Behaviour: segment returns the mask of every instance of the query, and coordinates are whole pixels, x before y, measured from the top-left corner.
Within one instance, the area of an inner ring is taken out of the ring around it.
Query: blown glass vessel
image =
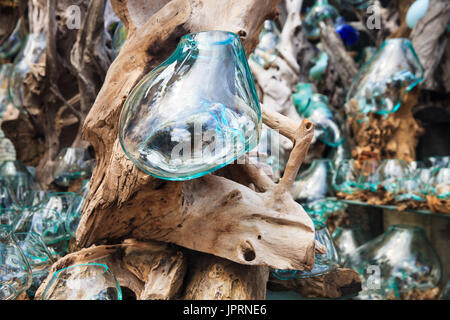
[[[19,53],[15,59],[13,69],[9,78],[9,82],[8,87],[10,99],[14,105],[14,106],[18,108],[22,106],[24,97],[23,82],[30,69],[31,65],[38,63],[45,51],[46,45],[46,37],[45,33],[33,34],[27,34],[23,50]]]
[[[346,108],[348,113],[355,115],[364,114],[371,112],[382,114],[386,114],[394,112],[398,110],[406,93],[410,91],[423,80],[424,70],[410,40],[402,38],[387,39],[380,48],[360,70],[354,79],[348,92]]]
[[[350,226],[340,226],[333,232],[332,237],[338,251],[341,259],[341,263],[345,263],[346,260],[355,252],[358,247],[362,245],[369,240],[368,234],[364,231],[362,227],[358,225],[352,225]]]
[[[42,296],[42,300],[122,300],[122,294],[120,286],[114,275],[106,265],[97,263],[85,263],[87,264],[74,265],[57,271],[53,275],[46,287]]]
[[[139,169],[155,177],[168,180],[186,180],[199,177],[223,167],[257,146],[261,128],[261,113],[258,99],[243,47],[237,34],[223,31],[206,31],[183,36],[175,51],[169,58],[143,78],[131,92],[125,103],[120,116],[119,129],[119,137],[121,145],[126,154]]]
[[[28,296],[33,296],[41,284],[47,276],[51,265],[55,262],[50,253],[47,247],[43,242],[41,238],[38,234],[32,232],[20,233],[16,232],[14,234],[21,249],[27,259],[32,271],[32,283],[30,287],[27,291]]]
[[[85,148],[65,148],[60,151],[57,157],[54,164],[53,171],[53,175],[56,184],[68,187],[70,180],[75,179],[86,177],[90,175],[90,169],[89,164],[90,156]]]
[[[335,191],[340,192],[347,194],[351,194],[358,190],[358,181],[360,172],[358,167],[356,161],[352,159],[347,159],[341,161],[337,166],[334,172],[332,180],[332,185]]]
[[[281,280],[285,280],[316,277],[333,271],[339,264],[340,259],[332,238],[325,224],[319,221],[313,220],[315,227],[315,240],[324,246],[325,250],[324,253],[315,255],[315,263],[311,271],[287,270],[282,270],[276,269],[272,270],[272,275]]]
[[[271,63],[276,59],[279,54],[278,50],[276,48],[280,40],[280,32],[275,22],[271,20],[265,20],[264,23],[263,28],[259,36],[259,44],[255,49],[254,53],[250,55],[250,58],[256,62],[263,67],[264,67]]]
[[[306,16],[303,23],[307,38],[311,40],[316,39],[320,37],[320,33],[319,22],[329,18],[333,23],[339,18],[339,13],[337,9],[333,6],[329,4],[328,0],[316,0],[315,3]]]
[[[295,200],[301,203],[305,203],[325,198],[333,195],[333,189],[331,185],[333,165],[329,159],[317,159],[312,162],[310,167],[305,171],[299,174],[292,188],[292,193]]]
[[[10,231],[12,230],[8,227],[0,226],[0,300],[10,300],[14,299],[31,286],[32,280],[32,273],[31,268],[14,235]]]
[[[359,273],[362,281],[362,291],[358,297],[362,299],[385,299],[389,295],[393,295],[398,298],[400,294],[415,289],[429,289],[439,286],[442,276],[442,267],[439,257],[429,242],[423,230],[419,227],[407,225],[393,225],[383,234],[359,247],[345,264]]]

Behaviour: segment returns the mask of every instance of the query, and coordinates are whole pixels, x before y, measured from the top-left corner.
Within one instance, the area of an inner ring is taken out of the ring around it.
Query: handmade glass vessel
[[[397,159],[388,159],[382,160],[377,172],[378,178],[380,182],[384,189],[393,194],[397,193],[401,183],[407,178],[408,174],[408,167],[407,163],[403,160]]]
[[[433,195],[441,199],[446,200],[450,200],[450,168],[441,168],[434,172],[430,180],[428,190],[428,194]]]
[[[312,80],[320,81],[321,80],[326,69],[328,65],[328,62],[329,58],[327,53],[323,51],[317,56],[312,58],[311,61],[315,64],[311,68],[309,72],[309,78]]]
[[[251,151],[249,155],[251,160],[255,150],[257,153],[257,157],[256,161],[264,163],[270,166],[271,170],[267,170],[266,174],[272,177],[275,181],[281,177],[281,173],[284,169],[286,165],[286,155],[284,149],[281,145],[281,137],[279,133],[263,124],[262,131],[259,143],[256,149]]]
[[[196,178],[216,170],[235,160],[258,145],[261,125],[261,113],[258,99],[243,47],[237,34],[221,31],[206,31],[183,36],[175,52],[163,63],[144,77],[131,92],[122,109],[119,125],[119,134],[120,142],[126,154],[138,168],[151,175],[165,180],[184,180]]]
[[[68,243],[67,234],[64,227],[64,219],[58,211],[41,207],[33,209],[30,219],[31,218],[30,231],[39,234],[44,243],[46,244],[53,256],[62,256],[66,255]]]
[[[332,162],[328,159],[317,159],[312,162],[310,167],[305,171],[299,174],[292,188],[292,193],[295,200],[301,203],[305,203],[316,200],[325,198],[325,197],[333,195],[333,189],[331,186],[332,174],[333,167]]]
[[[54,193],[48,193],[42,201],[41,204],[42,207],[47,209],[56,210],[64,218],[70,211],[72,203],[76,195],[74,192],[56,192]]]
[[[22,106],[24,97],[23,82],[30,69],[31,65],[39,62],[46,48],[46,37],[45,33],[34,34],[32,33],[26,36],[25,44],[21,52],[16,57],[14,61],[14,66],[10,76],[8,85],[9,91],[9,96],[14,106],[18,108]]]
[[[406,22],[408,26],[412,29],[414,28],[418,21],[424,17],[428,9],[429,4],[429,0],[416,0],[409,8],[406,15]]]
[[[358,183],[360,172],[356,162],[351,159],[347,159],[342,161],[338,164],[333,176],[332,180],[332,184],[335,191],[344,193],[351,194],[358,190]]]
[[[319,22],[328,19],[330,19],[334,24],[339,16],[339,12],[336,8],[329,4],[328,0],[316,0],[315,3],[306,16],[303,20],[303,24],[306,35],[311,41],[320,37],[320,31]]]
[[[9,59],[19,52],[23,45],[26,36],[26,32],[23,22],[22,24],[22,19],[19,19],[16,26],[14,30],[7,40],[0,46],[0,59]]]
[[[14,299],[31,286],[32,280],[32,272],[28,262],[9,227],[0,226],[0,300],[10,300]]]
[[[349,259],[347,265],[359,273],[362,283],[362,291],[358,297],[362,299],[386,299],[387,295],[392,295],[398,298],[401,294],[414,289],[428,289],[439,286],[442,276],[442,267],[439,257],[429,242],[423,230],[419,227],[407,225],[393,225],[386,232],[372,240],[359,247]]]
[[[358,181],[358,185],[360,189],[369,191],[376,192],[379,184],[380,184],[379,170],[380,164],[381,166],[381,161],[376,159],[369,159],[365,161],[364,160]]]
[[[303,208],[307,213],[313,220],[318,222],[325,223],[329,215],[333,213],[341,211],[346,210],[347,206],[344,202],[338,200],[335,198],[329,197],[327,198],[321,199],[306,203],[302,204]]]
[[[0,212],[0,226],[5,226],[10,228],[13,229],[20,217],[20,212],[19,210],[10,208],[11,209],[1,209]]]
[[[395,200],[400,202],[403,201],[413,200],[418,201],[426,201],[423,191],[421,181],[413,176],[409,176],[402,180],[398,184],[398,188],[395,192]]]
[[[312,84],[306,83],[299,83],[297,86],[297,93],[293,94],[293,98],[294,104],[299,115],[308,119],[315,123],[315,137],[319,139],[324,143],[332,147],[336,147],[344,143],[345,137],[341,131],[339,123],[332,113],[328,98],[324,95],[318,94],[313,92]]]
[[[120,20],[115,28],[114,33],[112,39],[113,54],[114,58],[117,57],[122,47],[126,40],[127,36],[127,32],[125,27],[121,21]]]
[[[307,278],[320,276],[324,274],[328,273],[332,271],[338,266],[339,262],[339,255],[336,249],[332,238],[328,231],[326,225],[318,221],[313,220],[315,227],[315,240],[325,247],[325,252],[322,254],[315,254],[315,262],[313,267],[311,271],[287,270],[280,270],[276,269],[272,270],[272,274],[277,278],[281,280],[287,280],[299,278]]]
[[[71,179],[77,179],[89,176],[91,173],[91,169],[89,165],[89,161],[91,158],[86,148],[63,148],[60,152],[55,161],[53,169],[53,176],[55,180],[55,183],[61,186],[68,186]]]
[[[15,189],[19,183],[24,183],[27,181],[31,185],[33,178],[23,163],[18,160],[9,160],[3,162],[0,167],[0,179],[4,181],[11,187]]]
[[[344,264],[347,259],[355,252],[358,247],[362,245],[369,240],[368,234],[364,231],[362,227],[358,225],[351,225],[349,226],[340,226],[333,232],[332,237],[338,251],[341,259],[341,263]]]
[[[4,113],[6,110],[8,105],[11,103],[8,94],[8,78],[11,71],[13,65],[9,63],[5,63],[7,64],[2,64],[0,67],[0,119],[2,118]]]
[[[345,20],[341,17],[340,16],[337,20],[335,27],[336,32],[340,35],[341,38],[345,45],[350,46],[352,46],[356,44],[359,38],[359,34],[358,30],[353,27],[345,22]]]
[[[259,36],[259,44],[255,49],[254,53],[249,57],[263,67],[271,63],[276,59],[279,54],[278,50],[276,48],[280,40],[280,32],[275,22],[271,20],[265,20],[264,23],[263,28]]]
[[[47,276],[51,265],[55,262],[50,253],[47,247],[43,242],[41,238],[38,234],[31,232],[21,233],[15,232],[14,234],[21,249],[27,259],[32,271],[32,283],[30,287],[27,291],[28,295],[33,297],[35,293],[41,284]]]
[[[406,93],[410,91],[423,80],[424,70],[419,60],[409,39],[398,38],[386,40],[381,47],[361,69],[354,79],[348,93],[346,107],[349,114],[365,114],[370,112],[374,112],[380,114],[386,114],[394,112],[398,110]]]
[[[42,296],[42,300],[122,300],[122,294],[120,286],[114,275],[106,265],[97,263],[85,263],[87,264],[74,265],[60,270],[54,273],[51,279],[47,285]]]

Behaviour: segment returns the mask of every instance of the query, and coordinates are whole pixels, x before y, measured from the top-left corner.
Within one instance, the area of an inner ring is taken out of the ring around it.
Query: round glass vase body
[[[139,169],[155,177],[167,180],[187,180],[199,177],[216,170],[235,160],[257,146],[261,128],[261,113],[258,99],[243,47],[237,34],[221,31],[206,31],[183,36],[175,51],[169,58],[143,78],[133,89],[125,103],[120,117],[119,128],[119,140],[126,154]]]

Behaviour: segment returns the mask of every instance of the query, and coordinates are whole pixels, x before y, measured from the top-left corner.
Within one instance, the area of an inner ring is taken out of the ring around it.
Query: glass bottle
[[[106,265],[97,263],[88,263],[71,266],[55,272],[46,287],[42,296],[42,300],[122,300],[122,294],[120,286],[110,269]]]
[[[385,299],[389,295],[393,295],[398,298],[401,294],[414,289],[429,289],[439,286],[442,276],[442,266],[439,257],[429,242],[422,228],[409,225],[393,225],[384,233],[372,240],[359,247],[349,259],[347,265],[359,273],[362,281],[362,291],[358,297],[362,299]]]
[[[410,40],[402,38],[387,39],[379,49],[361,69],[354,79],[348,92],[346,108],[348,113],[354,115],[358,113],[363,114],[374,112],[380,114],[385,114],[392,113],[398,110],[406,93],[410,91],[423,80],[424,70]],[[357,110],[353,110],[351,102],[352,100],[357,103]]]
[[[119,136],[121,145],[127,155],[139,169],[155,177],[168,180],[186,180],[199,177],[225,166],[257,146],[261,128],[261,113],[258,99],[243,47],[239,37],[233,33],[222,31],[204,31],[183,36],[174,53],[163,63],[148,74],[137,84],[128,97],[121,112],[119,124]]]

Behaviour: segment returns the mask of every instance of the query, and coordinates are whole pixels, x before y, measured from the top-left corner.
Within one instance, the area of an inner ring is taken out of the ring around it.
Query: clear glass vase
[[[344,143],[345,137],[341,129],[341,125],[333,115],[328,99],[325,95],[314,93],[313,90],[312,85],[308,83],[299,83],[297,86],[297,93],[293,94],[293,98],[294,104],[299,115],[315,123],[315,137],[331,147],[336,147]]]
[[[14,189],[16,189],[20,183],[27,183],[30,185],[33,180],[34,180],[31,174],[26,167],[21,161],[17,160],[7,160],[2,163],[0,167],[0,180],[5,181],[7,185]]]
[[[320,31],[319,22],[324,20],[329,19],[334,23],[339,18],[339,13],[337,9],[333,6],[329,4],[328,0],[316,0],[313,6],[307,14],[303,20],[303,24],[306,35],[308,39],[313,40],[320,38]]]
[[[439,257],[429,242],[423,230],[419,227],[407,225],[393,225],[386,232],[361,246],[350,257],[346,265],[350,267],[359,273],[362,281],[362,291],[358,297],[362,299],[385,299],[392,295],[398,298],[402,294],[414,289],[425,290],[439,286],[442,276],[442,266]]]
[[[320,276],[330,272],[334,270],[338,267],[340,259],[339,255],[332,238],[325,224],[313,219],[315,227],[315,240],[325,247],[325,252],[322,254],[315,254],[315,263],[311,271],[287,270],[272,269],[272,275],[281,280],[286,280],[304,278],[308,278]]]
[[[206,31],[183,36],[176,50],[169,58],[143,78],[134,88],[128,97],[121,112],[119,124],[119,134],[120,142],[126,154],[139,169],[155,177],[168,180],[186,180],[199,177],[223,167],[257,146],[261,128],[261,113],[258,99],[243,47],[239,37],[233,33],[221,31]]]
[[[433,195],[441,199],[446,200],[450,200],[450,168],[442,168],[437,170],[433,173],[429,183],[428,190],[428,194]]]
[[[9,227],[0,226],[0,300],[12,300],[14,299],[31,286],[32,280],[32,273],[31,268],[25,256],[17,242],[17,240]]]
[[[335,191],[340,192],[347,194],[351,194],[359,190],[358,179],[359,181],[360,171],[355,160],[350,159],[346,159],[341,161],[337,166],[332,179],[332,184]]]
[[[292,193],[295,200],[301,203],[305,203],[325,198],[329,196],[333,196],[334,192],[331,184],[333,172],[333,163],[328,159],[314,159],[310,167],[305,171],[300,173],[297,177],[292,188]]]
[[[2,119],[4,114],[7,109],[8,105],[12,103],[11,102],[8,95],[8,80],[13,66],[10,62],[5,64],[0,65],[0,119]]]
[[[399,188],[402,183],[408,176],[408,167],[407,163],[403,160],[399,159],[386,159],[382,160],[376,174],[377,178],[379,182],[384,188],[384,189],[393,194],[398,193]]]
[[[340,226],[333,232],[332,237],[340,256],[341,260],[341,264],[345,264],[346,260],[348,260],[351,255],[355,253],[356,249],[360,246],[369,241],[369,237],[367,233],[363,229],[360,225],[351,225],[349,226]]]
[[[26,32],[25,27],[21,19],[19,19],[14,30],[7,40],[0,46],[0,60],[5,59],[10,59],[19,52],[23,45],[26,37]]]
[[[27,292],[28,296],[34,297],[35,293],[48,274],[50,268],[55,261],[52,257],[49,250],[38,234],[31,232],[25,232],[23,233],[15,232],[14,235],[32,270],[32,283]]]
[[[44,33],[35,34],[31,33],[26,36],[25,44],[21,52],[16,56],[11,74],[9,78],[8,90],[10,99],[14,105],[16,108],[22,107],[24,98],[23,82],[30,69],[31,65],[39,62],[45,52],[46,46],[46,34]]]
[[[71,238],[75,238],[76,236],[76,231],[78,227],[80,220],[81,222],[82,208],[85,200],[86,199],[78,195],[76,195],[73,199],[71,205],[71,206],[67,215],[65,218],[65,229]]]
[[[54,164],[53,171],[53,177],[57,185],[66,187],[69,186],[69,182],[74,179],[80,179],[89,176],[91,173],[91,169],[89,166],[89,162],[91,158],[86,148],[65,148],[60,151],[57,157]]]
[[[85,263],[87,264],[74,265],[57,271],[53,275],[46,287],[42,296],[42,300],[122,300],[122,294],[120,286],[110,269],[106,265],[97,263]]]
[[[276,59],[279,54],[278,50],[276,48],[280,40],[280,32],[275,22],[271,20],[265,20],[264,23],[263,28],[259,36],[259,43],[254,52],[249,57],[263,67],[270,65]]]
[[[398,110],[406,93],[410,91],[423,80],[424,70],[414,50],[412,43],[409,39],[398,38],[396,39],[389,39],[384,42],[380,48],[360,70],[354,79],[348,92],[346,108],[348,113],[353,115],[358,118],[360,114],[365,114],[371,112],[382,114],[392,113]]]

